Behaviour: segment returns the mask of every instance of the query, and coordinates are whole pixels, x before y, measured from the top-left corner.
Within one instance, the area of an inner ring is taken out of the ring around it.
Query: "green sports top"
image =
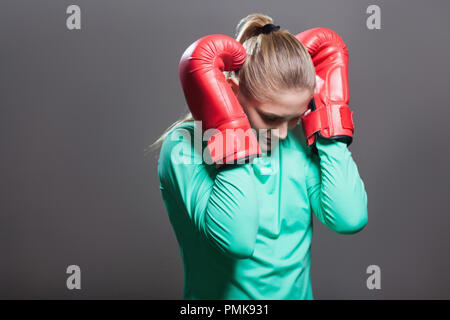
[[[338,141],[319,138],[317,142],[318,155],[314,154],[307,145],[300,124],[288,131],[288,135],[272,150],[255,159],[251,163],[235,165],[218,171],[214,165],[203,161],[202,153],[207,152],[206,143],[202,141],[200,147],[193,143],[194,131],[199,132],[199,127],[191,120],[170,130],[161,148],[158,163],[158,173],[163,201],[178,242],[184,269],[184,284],[183,299],[313,299],[310,275],[310,250],[313,227],[312,214],[333,231],[342,234],[351,234],[360,231],[367,223],[367,195],[356,165],[346,144]]]

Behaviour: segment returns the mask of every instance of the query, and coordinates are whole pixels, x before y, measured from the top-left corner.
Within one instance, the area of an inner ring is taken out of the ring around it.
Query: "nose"
[[[277,135],[280,140],[282,140],[286,138],[287,136],[288,126],[288,122],[284,122],[284,123],[280,125],[280,126],[276,128],[278,130],[275,130],[274,134]]]

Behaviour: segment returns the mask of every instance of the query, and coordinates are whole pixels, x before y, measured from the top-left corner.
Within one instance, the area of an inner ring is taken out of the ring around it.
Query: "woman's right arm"
[[[181,200],[185,206],[186,212],[179,212],[175,214],[186,214],[195,227],[204,237],[225,254],[241,259],[250,257],[253,253],[258,226],[258,205],[251,164],[240,164],[227,167],[217,171],[214,166],[205,164],[202,160],[203,150],[196,152],[189,138],[193,135],[193,131],[182,128],[176,128],[166,138],[161,149],[158,168],[158,173],[161,185],[169,190],[174,197],[173,201]]]

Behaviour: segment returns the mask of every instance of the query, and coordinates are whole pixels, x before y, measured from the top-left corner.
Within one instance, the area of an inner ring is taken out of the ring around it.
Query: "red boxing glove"
[[[202,127],[204,131],[208,129],[218,129],[208,141],[208,147],[212,160],[216,165],[233,162],[237,160],[248,160],[262,153],[255,135],[252,130],[248,119],[230,86],[227,82],[223,73],[225,71],[233,71],[239,69],[246,60],[246,50],[237,40],[225,35],[214,34],[201,38],[189,46],[181,57],[179,68],[179,75],[187,103],[195,120],[202,121]]]
[[[315,68],[317,81],[314,96],[310,103],[310,110],[301,117],[303,130],[309,146],[313,145],[313,149],[317,154],[317,149],[315,145],[318,136],[328,139],[334,139],[345,142],[350,145],[352,141],[354,132],[353,115],[348,106],[349,100],[348,75],[348,53],[346,45],[339,35],[330,29],[324,28],[314,28],[303,32],[296,35],[296,37],[307,49],[312,59]]]

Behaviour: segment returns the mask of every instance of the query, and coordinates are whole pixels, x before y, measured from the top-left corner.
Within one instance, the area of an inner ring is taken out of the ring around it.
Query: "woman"
[[[201,151],[191,139],[203,131],[196,124],[192,114],[171,126],[153,146],[162,144],[158,165],[158,172],[162,196],[178,241],[183,262],[185,278],[183,299],[313,299],[310,277],[310,250],[312,235],[312,213],[329,228],[338,233],[351,234],[360,231],[367,223],[367,194],[346,142],[339,139],[326,139],[324,135],[313,135],[315,152],[300,125],[300,119],[307,113],[311,99],[317,92],[314,64],[305,46],[287,31],[274,26],[271,18],[261,14],[252,14],[239,21],[236,40],[246,49],[247,57],[239,69],[227,74],[227,82],[253,131],[268,129],[267,139],[260,139],[258,144],[232,153],[234,160],[245,156],[248,161],[234,165],[218,165],[216,160],[225,154],[220,152],[212,154],[211,139],[203,141]],[[215,103],[226,103],[233,97],[227,97],[223,102],[207,101],[202,110],[197,109],[205,100],[195,91],[191,100],[188,95],[197,89],[183,86],[191,112],[209,128],[213,126],[205,114],[214,109],[213,118],[216,114]],[[204,161],[209,149],[213,163]],[[246,122],[240,122],[238,126],[246,128]],[[191,102],[197,98],[197,105]]]

